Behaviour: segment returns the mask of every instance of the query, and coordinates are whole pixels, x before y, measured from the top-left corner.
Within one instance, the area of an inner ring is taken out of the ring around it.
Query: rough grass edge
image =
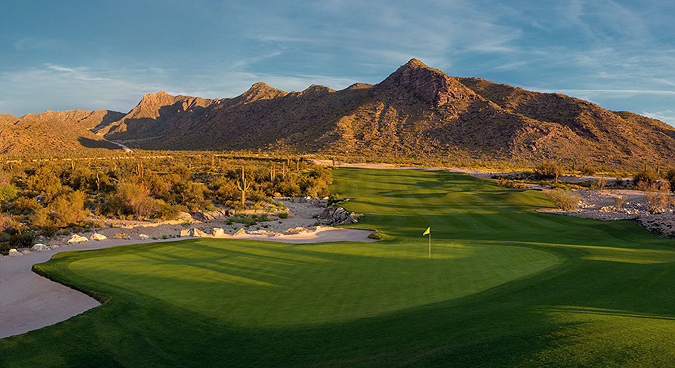
[[[42,264],[34,264],[31,269],[35,273],[40,276],[44,277],[52,281],[56,282],[72,289],[83,293],[93,298],[102,304],[109,302],[112,298],[111,296],[106,294],[93,291],[78,287],[67,280],[67,279],[56,276],[44,270],[39,266]]]

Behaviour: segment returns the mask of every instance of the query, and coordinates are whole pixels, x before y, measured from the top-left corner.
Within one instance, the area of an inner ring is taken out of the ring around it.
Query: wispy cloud
[[[675,111],[671,110],[664,110],[662,111],[653,111],[655,112],[643,111],[642,114],[644,115],[667,123],[673,125],[675,125]]]
[[[27,50],[54,50],[63,49],[65,45],[64,41],[60,39],[49,39],[43,38],[25,37],[13,43],[13,48],[20,51]]]
[[[62,7],[45,7],[30,13],[32,18],[0,16],[16,32],[0,39],[0,99],[12,101],[0,106],[6,112],[95,106],[129,110],[143,93],[164,90],[208,97],[236,96],[260,80],[283,90],[301,90],[312,84],[323,84],[337,90],[355,82],[377,83],[413,56],[451,75],[483,77],[501,83],[530,87],[535,90],[564,93],[633,111],[672,111],[672,92],[675,82],[674,6],[671,2],[651,1],[638,3],[625,0],[571,0],[567,2],[464,0],[422,0],[415,2],[380,0],[332,0],[289,5],[285,2],[229,2],[201,0],[188,7],[166,7],[162,16],[140,20],[133,16],[115,21],[115,32],[83,22],[66,27],[67,20],[45,28],[31,19],[75,19],[80,15],[75,8],[54,16]],[[118,4],[119,14],[143,14],[136,11],[141,4]]]

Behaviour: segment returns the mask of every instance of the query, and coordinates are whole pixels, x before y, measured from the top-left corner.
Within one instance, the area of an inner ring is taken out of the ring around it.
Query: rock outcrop
[[[351,213],[347,211],[341,207],[328,207],[318,216],[321,222],[328,225],[344,225],[357,223],[364,214],[359,214],[352,212]]]

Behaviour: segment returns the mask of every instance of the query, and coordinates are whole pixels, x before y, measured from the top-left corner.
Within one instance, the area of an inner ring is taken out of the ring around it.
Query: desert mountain
[[[131,147],[154,149],[197,149],[201,150],[286,148],[297,152],[350,153],[373,157],[392,156],[466,156],[500,160],[536,161],[541,159],[618,164],[628,162],[675,163],[675,129],[659,121],[630,113],[605,110],[594,104],[564,95],[532,92],[475,78],[453,78],[413,58],[377,85],[357,84],[336,92],[324,86],[312,86],[301,92],[284,92],[259,82],[241,96],[229,99],[209,100],[185,96],[170,96],[163,92],[145,96],[136,108],[119,122],[99,131],[106,139],[123,141]]]
[[[90,129],[102,124],[109,124],[122,118],[125,114],[106,110],[91,111],[75,110],[55,112],[49,110],[39,114],[28,114],[19,118],[9,115],[0,115],[0,153],[17,155],[22,154],[40,154],[46,152],[58,153],[63,152],[76,151],[88,148],[96,148],[119,149],[118,146],[107,141],[91,132]]]
[[[178,150],[280,149],[299,153],[352,154],[376,159],[384,157],[467,157],[497,161],[535,162],[546,158],[577,163],[602,163],[610,165],[666,164],[675,165],[675,128],[657,120],[626,112],[609,111],[589,102],[563,95],[533,92],[476,78],[455,78],[428,66],[414,58],[377,85],[355,84],[339,92],[323,86],[314,85],[301,92],[286,92],[258,82],[237,98],[207,99],[182,95],[174,96],[162,92],[145,95],[136,107],[127,114],[77,111],[57,113],[50,112],[21,118],[9,128],[1,122],[18,118],[0,117],[0,138],[22,125],[70,124],[78,126],[79,138],[118,141],[132,148]]]

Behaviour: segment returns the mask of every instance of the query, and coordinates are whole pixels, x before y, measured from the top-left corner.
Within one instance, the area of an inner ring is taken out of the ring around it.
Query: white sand
[[[37,275],[31,271],[31,265],[49,260],[54,254],[66,251],[106,248],[120,245],[168,241],[176,241],[176,238],[166,240],[117,240],[91,241],[74,245],[65,245],[46,252],[34,252],[16,257],[4,257],[0,259],[0,338],[24,333],[60,322],[100,305],[98,301],[80,292]],[[374,241],[367,237],[372,231],[353,229],[342,229],[327,227],[318,227],[318,231],[277,237],[272,237],[265,235],[249,235],[234,237],[227,235],[221,238],[259,240],[292,243],[310,243],[344,241]]]

